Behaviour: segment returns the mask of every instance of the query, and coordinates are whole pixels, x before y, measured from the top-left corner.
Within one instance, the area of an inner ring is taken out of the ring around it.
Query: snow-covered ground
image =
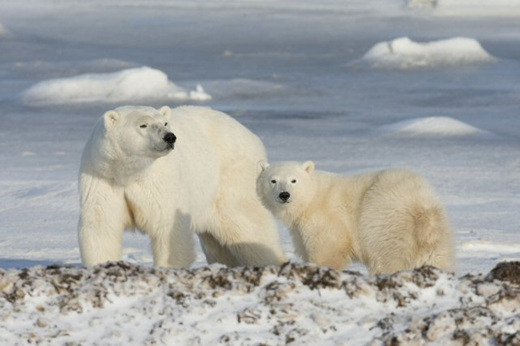
[[[499,261],[520,260],[520,117],[520,0],[421,0],[322,1],[228,0],[216,1],[160,0],[68,1],[50,0],[0,0],[0,268],[8,269],[55,264],[79,265],[76,227],[79,214],[77,180],[81,150],[96,119],[108,109],[130,103],[158,106],[190,103],[210,106],[231,114],[263,139],[271,160],[314,160],[319,168],[347,175],[389,167],[406,167],[427,176],[444,200],[456,234],[458,275],[488,273]],[[279,343],[263,332],[268,328],[278,328],[286,336],[300,324],[308,331],[312,313],[331,321],[329,302],[338,303],[340,291],[319,297],[319,289],[310,301],[308,293],[295,293],[291,304],[302,310],[288,310],[287,314],[302,314],[291,329],[270,324],[265,306],[260,308],[260,323],[241,323],[227,315],[224,302],[228,298],[253,316],[258,299],[232,295],[205,310],[202,298],[183,322],[190,327],[218,323],[258,341],[265,336],[268,343]],[[10,344],[24,331],[14,326],[30,314],[50,321],[62,318],[45,302],[59,298],[39,292],[28,304],[13,304],[5,294],[10,286],[0,283],[2,323]],[[95,311],[90,308],[65,316],[79,326],[67,341],[88,342],[89,323],[106,322],[99,316],[132,315],[131,310],[146,311],[148,304],[136,305],[135,300],[148,299],[144,293],[134,296],[124,293],[107,310]],[[344,309],[370,307],[372,316],[395,315],[385,335],[403,334],[413,313],[376,301],[369,295]],[[361,328],[360,314],[332,319],[338,330],[330,340],[363,343],[383,334]],[[126,235],[124,261],[149,266],[153,263],[147,238],[139,234]],[[115,345],[121,333],[142,341],[142,328],[133,329],[134,324],[120,319],[121,329],[110,329]],[[158,333],[178,329],[171,320],[158,317],[145,322]],[[441,273],[440,285],[454,294],[460,281]],[[280,227],[283,246],[291,260],[296,261],[287,231]],[[201,250],[193,267],[205,271]],[[28,319],[23,328],[35,329],[35,319]],[[178,336],[186,344],[196,334]],[[89,274],[77,268],[70,271],[83,277]],[[419,300],[429,307],[437,298]],[[318,332],[303,339],[312,344]],[[33,268],[30,275],[38,275],[45,269]],[[48,316],[38,309],[38,301],[49,312]],[[236,335],[225,330],[230,344]],[[89,286],[78,294],[94,294]],[[323,329],[333,333],[328,323],[323,322]],[[67,333],[49,327],[48,333]],[[356,264],[349,269],[367,272]],[[211,340],[200,334],[201,343]],[[15,271],[6,275],[26,275]],[[162,330],[161,323],[171,323]],[[147,290],[145,282],[139,292]]]
[[[412,272],[403,272],[390,276],[368,277],[352,272],[341,272],[309,265],[288,264],[280,267],[230,269],[215,265],[189,270],[165,270],[119,263],[100,266],[89,270],[54,266],[44,268],[40,266],[18,271],[0,272],[0,289],[3,294],[0,307],[0,342],[7,345],[48,343],[57,344],[150,345],[283,345],[292,343],[296,345],[413,345],[429,344],[442,345],[484,345],[488,344],[517,345],[520,341],[520,262],[511,262],[494,268],[488,275],[468,275],[458,278],[428,266]]]

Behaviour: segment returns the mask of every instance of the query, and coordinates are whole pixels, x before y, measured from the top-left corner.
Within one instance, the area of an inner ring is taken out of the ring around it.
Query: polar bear
[[[264,146],[258,137],[226,114],[208,108],[187,106],[171,109],[165,106],[158,110],[150,107],[128,106],[108,111],[97,121],[83,151],[79,180],[81,211],[78,233],[82,262],[87,266],[109,261],[116,261],[121,259],[123,231],[127,229],[136,229],[150,236],[155,266],[188,267],[195,259],[193,231],[199,236],[208,263],[218,262],[231,266],[270,265],[281,264],[286,260],[280,245],[275,220],[256,195],[256,182],[258,162],[266,159]]]
[[[296,253],[305,260],[324,266],[341,269],[355,260],[365,264],[371,274],[383,274],[430,265],[449,271],[454,271],[454,253],[452,232],[442,204],[428,182],[420,176],[410,171],[393,169],[347,177],[315,170],[314,162],[309,161],[304,163],[289,162],[273,165],[263,164],[257,182],[257,191],[265,206],[277,216],[290,231]]]

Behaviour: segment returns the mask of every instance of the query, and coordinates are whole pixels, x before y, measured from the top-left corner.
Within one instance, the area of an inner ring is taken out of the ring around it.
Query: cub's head
[[[171,116],[171,110],[167,105],[158,110],[150,107],[132,106],[118,107],[103,114],[102,123],[105,129],[104,144],[105,148],[119,156],[130,157],[140,157],[155,158],[163,156],[167,154],[174,149],[176,138],[175,134],[172,132],[170,124]]]
[[[316,188],[314,176],[314,170],[315,166],[313,162],[309,161],[304,163],[292,162],[286,162],[279,164],[269,165],[265,163],[261,165],[261,172],[257,180],[257,191],[262,200],[263,204],[270,210],[276,214],[285,211],[293,211],[300,210],[308,205],[314,196]]]

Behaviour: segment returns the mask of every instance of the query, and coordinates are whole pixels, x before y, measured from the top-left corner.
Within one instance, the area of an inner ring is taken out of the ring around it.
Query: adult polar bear
[[[258,192],[266,206],[290,229],[296,252],[306,260],[325,266],[342,269],[354,259],[366,265],[372,274],[392,273],[400,270],[411,269],[425,265],[431,265],[450,271],[455,271],[452,232],[441,202],[427,181],[415,173],[405,170],[391,169],[349,177],[316,171],[313,161],[303,163],[291,162],[274,165],[264,165],[257,182]]]
[[[124,229],[137,229],[150,236],[155,266],[188,267],[195,259],[193,231],[199,235],[208,263],[219,262],[230,266],[279,264],[285,261],[279,241],[275,222],[271,214],[263,207],[256,194],[257,163],[266,159],[265,150],[260,139],[236,121],[223,113],[208,108],[187,106],[171,109],[166,106],[159,110],[149,107],[126,106],[106,112],[97,122],[83,152],[80,173],[81,216],[78,227],[80,250],[84,265],[89,266],[104,262],[120,260]]]

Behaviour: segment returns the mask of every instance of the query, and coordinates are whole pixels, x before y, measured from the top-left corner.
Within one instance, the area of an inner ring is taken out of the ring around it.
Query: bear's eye
[[[295,184],[297,181],[298,180],[295,179],[291,180],[291,183]]]
[[[276,184],[277,181],[274,179],[272,179],[271,182],[272,184]]]
[[[168,122],[166,122],[165,121],[164,126],[167,126],[168,124]]]
[[[146,124],[142,124],[141,126],[140,124],[140,128],[145,128],[148,126]]]

